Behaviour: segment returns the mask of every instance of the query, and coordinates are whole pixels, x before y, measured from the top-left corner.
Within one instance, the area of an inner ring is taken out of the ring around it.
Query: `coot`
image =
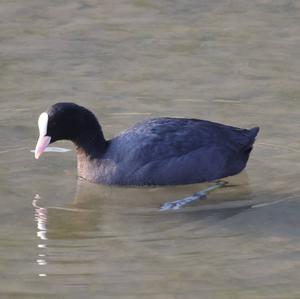
[[[37,160],[49,144],[62,139],[69,140],[75,144],[77,153],[77,164],[78,176],[92,182],[98,183],[122,185],[167,185],[199,183],[218,179],[237,174],[245,168],[256,136],[259,130],[258,126],[249,130],[198,119],[174,118],[167,117],[150,119],[136,124],[110,140],[105,140],[102,130],[94,114],[87,109],[74,103],[57,103],[41,114],[38,121],[40,135],[35,150],[35,156]]]

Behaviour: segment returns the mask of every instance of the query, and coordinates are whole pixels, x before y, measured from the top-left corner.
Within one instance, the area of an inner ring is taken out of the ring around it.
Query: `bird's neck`
[[[94,158],[94,159],[89,156],[85,151],[83,151],[79,148],[77,148],[77,176],[85,179],[89,181],[93,181],[94,176],[95,177],[97,166],[97,159]]]
[[[106,142],[103,135],[102,130],[97,130],[99,131],[88,134],[85,131],[85,134],[81,134],[77,139],[73,141],[76,147],[77,157],[77,168],[78,176],[86,179],[91,181],[93,180],[89,177],[93,175],[97,168],[97,165],[101,159],[104,155],[106,150]]]

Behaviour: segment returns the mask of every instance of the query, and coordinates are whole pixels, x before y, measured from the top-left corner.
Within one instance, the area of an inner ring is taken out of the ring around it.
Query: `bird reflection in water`
[[[222,188],[209,194],[208,199],[195,206],[169,212],[160,212],[159,207],[162,202],[173,197],[181,198],[200,188],[207,188],[207,184],[172,187],[134,188],[113,187],[89,183],[78,179],[76,194],[72,202],[58,206],[47,206],[47,202],[53,201],[53,192],[49,201],[43,196],[36,195],[33,200],[34,216],[36,227],[36,235],[39,240],[38,245],[38,255],[35,261],[39,269],[38,276],[44,277],[61,273],[71,276],[78,275],[77,267],[86,271],[99,271],[99,267],[113,267],[121,259],[127,265],[133,256],[140,258],[145,256],[145,263],[150,259],[158,260],[167,258],[170,254],[170,246],[174,249],[178,248],[170,245],[175,242],[182,252],[190,251],[193,246],[198,247],[198,240],[207,235],[207,230],[214,227],[218,223],[237,215],[255,203],[251,197],[251,189],[245,176],[230,182],[230,187]],[[63,261],[65,266],[61,267]],[[65,202],[62,198],[61,202]],[[126,253],[130,253],[127,257]]]
[[[161,231],[180,226],[186,222],[196,218],[198,223],[205,226],[206,219],[222,219],[227,218],[254,203],[251,197],[251,189],[247,183],[247,176],[243,175],[231,182],[228,188],[222,188],[210,194],[208,199],[196,205],[176,211],[161,213],[158,206],[167,199],[175,196],[180,198],[192,193],[199,186],[191,185],[174,187],[132,188],[115,187],[95,184],[79,179],[77,184],[76,195],[70,204],[59,207],[41,207],[39,203],[41,199],[37,194],[32,202],[35,210],[35,220],[37,227],[37,235],[41,242],[38,246],[44,251],[47,239],[76,239],[89,238],[97,233],[103,236],[112,234],[117,235],[132,234],[144,225],[145,231]],[[201,188],[209,186],[201,184]]]
[[[45,241],[47,240],[46,232],[47,232],[46,226],[47,222],[47,209],[39,206],[38,202],[40,198],[39,194],[36,194],[32,204],[35,210],[34,218],[37,226],[37,236],[40,240],[40,242],[37,247],[38,247],[38,258],[36,259],[36,263],[43,268],[38,274],[39,277],[46,277],[47,275],[43,270],[45,270],[43,266],[47,265],[46,256],[46,252],[47,246]]]

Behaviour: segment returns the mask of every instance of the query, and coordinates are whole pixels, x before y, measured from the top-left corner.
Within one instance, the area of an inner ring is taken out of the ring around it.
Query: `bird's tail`
[[[245,153],[249,154],[251,151],[253,147],[253,145],[255,141],[255,139],[260,129],[259,127],[254,127],[249,130],[248,129],[249,134],[248,137],[249,135],[249,140],[247,146],[245,148]]]
[[[259,127],[254,127],[249,130],[250,132],[251,137],[253,138],[253,143],[260,129]]]

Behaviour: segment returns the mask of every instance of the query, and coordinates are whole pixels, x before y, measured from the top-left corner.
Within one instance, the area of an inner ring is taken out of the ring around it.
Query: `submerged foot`
[[[179,200],[166,202],[160,206],[160,211],[172,210],[176,210],[181,208],[181,207],[186,205],[194,201],[198,200],[202,200],[207,198],[207,194],[211,191],[218,189],[228,184],[227,182],[223,181],[217,181],[214,185],[210,186],[203,190],[197,192],[192,195]]]

